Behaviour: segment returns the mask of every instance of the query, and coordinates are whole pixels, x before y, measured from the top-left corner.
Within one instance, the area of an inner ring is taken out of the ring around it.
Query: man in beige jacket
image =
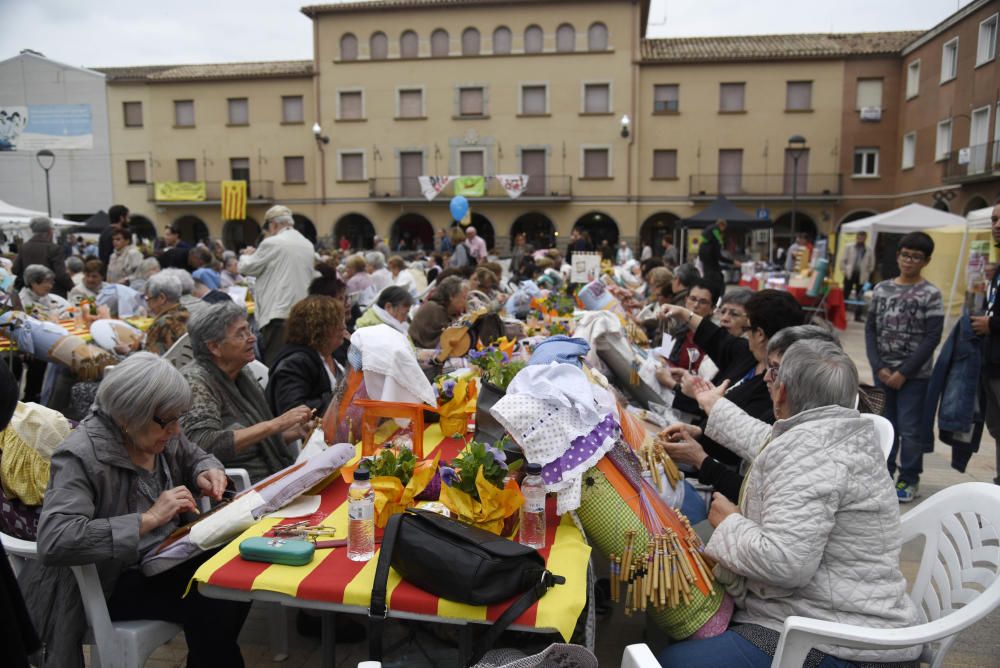
[[[855,322],[862,322],[864,307],[863,286],[869,282],[875,265],[875,252],[866,246],[867,232],[861,231],[857,233],[855,243],[843,249],[840,266],[844,276],[844,300],[850,300],[852,293],[857,292],[856,301],[863,302],[855,308]]]

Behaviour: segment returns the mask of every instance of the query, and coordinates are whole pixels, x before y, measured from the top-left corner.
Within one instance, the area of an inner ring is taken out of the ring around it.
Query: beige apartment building
[[[962,105],[974,104],[970,118],[996,106],[995,15],[999,0],[978,0],[928,32],[643,39],[649,3],[630,0],[382,0],[304,7],[314,25],[313,61],[106,69],[115,197],[159,226],[177,220],[191,239],[208,233],[232,247],[252,242],[265,209],[278,201],[291,207],[305,232],[331,243],[343,236],[364,247],[376,233],[408,248],[431,245],[434,233],[450,224],[451,183],[430,202],[423,196],[418,176],[487,176],[484,196],[470,197],[473,225],[502,253],[515,233],[525,231],[536,244],[549,243],[580,226],[597,239],[656,242],[677,231],[677,224],[724,194],[747,212],[770,216],[781,244],[797,229],[828,234],[843,222],[910,201],[949,202],[949,192],[970,190],[949,160],[933,160],[925,137],[946,105],[958,124]],[[954,84],[922,85],[919,95],[905,96],[907,63],[919,57],[925,74],[954,30],[962,31]],[[247,221],[221,221],[219,181],[246,178],[251,195]],[[206,181],[204,201],[156,201],[154,182]],[[996,187],[996,150],[973,175],[980,198]],[[528,186],[518,198],[508,197],[497,175],[528,175]],[[905,167],[904,145],[914,130],[920,135],[913,167]],[[994,15],[992,53],[989,48],[990,14]]]

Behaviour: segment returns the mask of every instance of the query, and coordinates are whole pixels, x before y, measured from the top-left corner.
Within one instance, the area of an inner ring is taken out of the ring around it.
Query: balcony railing
[[[791,174],[744,174],[740,175],[718,174],[694,174],[689,177],[690,196],[694,198],[707,197],[715,197],[721,194],[731,198],[758,198],[791,197],[793,189]],[[841,192],[841,175],[809,173],[798,177],[795,189],[797,197],[830,197],[839,196]]]
[[[944,181],[948,183],[958,183],[967,181],[988,180],[1000,177],[1000,139],[989,143],[972,146],[952,152],[944,162]]]
[[[221,181],[205,181],[205,182],[181,182],[181,187],[173,188],[167,198],[157,198],[157,183],[147,183],[147,201],[168,205],[173,203],[196,204],[204,203],[218,204],[221,199]],[[274,182],[270,180],[252,180],[248,182],[248,204],[273,202],[274,197]],[[204,183],[204,198],[200,198],[200,191],[196,186]]]
[[[374,199],[389,201],[402,200],[415,200],[426,201],[417,178],[378,177],[369,179],[369,196]],[[517,200],[546,200],[550,201],[569,200],[572,196],[572,177],[565,175],[549,175],[541,177],[530,177],[527,186]],[[484,195],[475,199],[483,199],[499,201],[513,201],[495,177],[486,177]],[[454,196],[454,180],[438,193],[435,199],[446,200]]]

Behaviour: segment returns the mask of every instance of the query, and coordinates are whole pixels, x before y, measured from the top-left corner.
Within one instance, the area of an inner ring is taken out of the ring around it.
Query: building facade
[[[999,0],[977,0],[927,32],[644,39],[648,3],[629,0],[384,0],[305,7],[314,27],[313,61],[105,69],[114,197],[161,225],[178,221],[190,239],[209,233],[233,247],[252,242],[265,208],[278,201],[291,207],[308,235],[333,243],[343,236],[364,247],[379,233],[395,247],[429,247],[436,232],[450,224],[451,183],[430,201],[422,193],[419,176],[485,176],[484,195],[470,198],[473,224],[501,254],[514,234],[525,231],[537,246],[557,242],[578,226],[598,240],[652,243],[677,231],[676,222],[703,209],[719,194],[774,220],[778,243],[787,243],[795,229],[828,234],[844,222],[918,200],[960,213],[992,200],[997,189],[998,83],[995,24]],[[218,183],[233,178],[249,181],[248,220],[222,222]],[[158,199],[156,183],[205,181],[203,200]],[[527,174],[524,193],[512,199],[495,176]]]

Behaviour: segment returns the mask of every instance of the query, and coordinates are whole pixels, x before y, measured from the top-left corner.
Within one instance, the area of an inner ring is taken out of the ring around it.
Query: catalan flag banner
[[[267,591],[297,599],[297,606],[308,607],[310,602],[353,606],[360,614],[368,610],[378,557],[378,552],[368,563],[347,560],[346,547],[317,549],[312,562],[304,566],[292,566],[246,561],[239,556],[239,544],[243,539],[266,534],[277,524],[288,524],[308,518],[309,523],[335,527],[337,537],[347,537],[347,484],[339,474],[322,490],[319,511],[307,518],[287,519],[262,519],[203,564],[193,577],[195,583],[244,592]],[[587,576],[590,548],[568,514],[559,519],[555,513],[554,499],[549,499],[546,546],[539,550],[549,570],[566,578],[566,583],[548,590],[544,597],[521,615],[513,624],[560,633],[568,643],[578,619],[586,604]],[[485,622],[495,622],[512,601],[486,606],[474,606],[454,602],[434,596],[405,581],[392,569],[387,583],[387,604],[390,612],[418,614],[434,617]],[[442,461],[452,458],[466,445],[461,438],[444,438],[438,424],[426,428],[424,440],[425,458],[439,453]]]
[[[206,185],[204,181],[187,182],[173,181],[158,182],[154,183],[154,197],[156,201],[204,201],[206,198]]]
[[[244,220],[246,217],[247,195],[247,183],[243,180],[223,181],[221,185],[221,196],[222,218],[224,221],[235,220]]]
[[[455,177],[454,194],[469,197],[481,197],[485,195],[485,177],[481,176],[459,176]]]

